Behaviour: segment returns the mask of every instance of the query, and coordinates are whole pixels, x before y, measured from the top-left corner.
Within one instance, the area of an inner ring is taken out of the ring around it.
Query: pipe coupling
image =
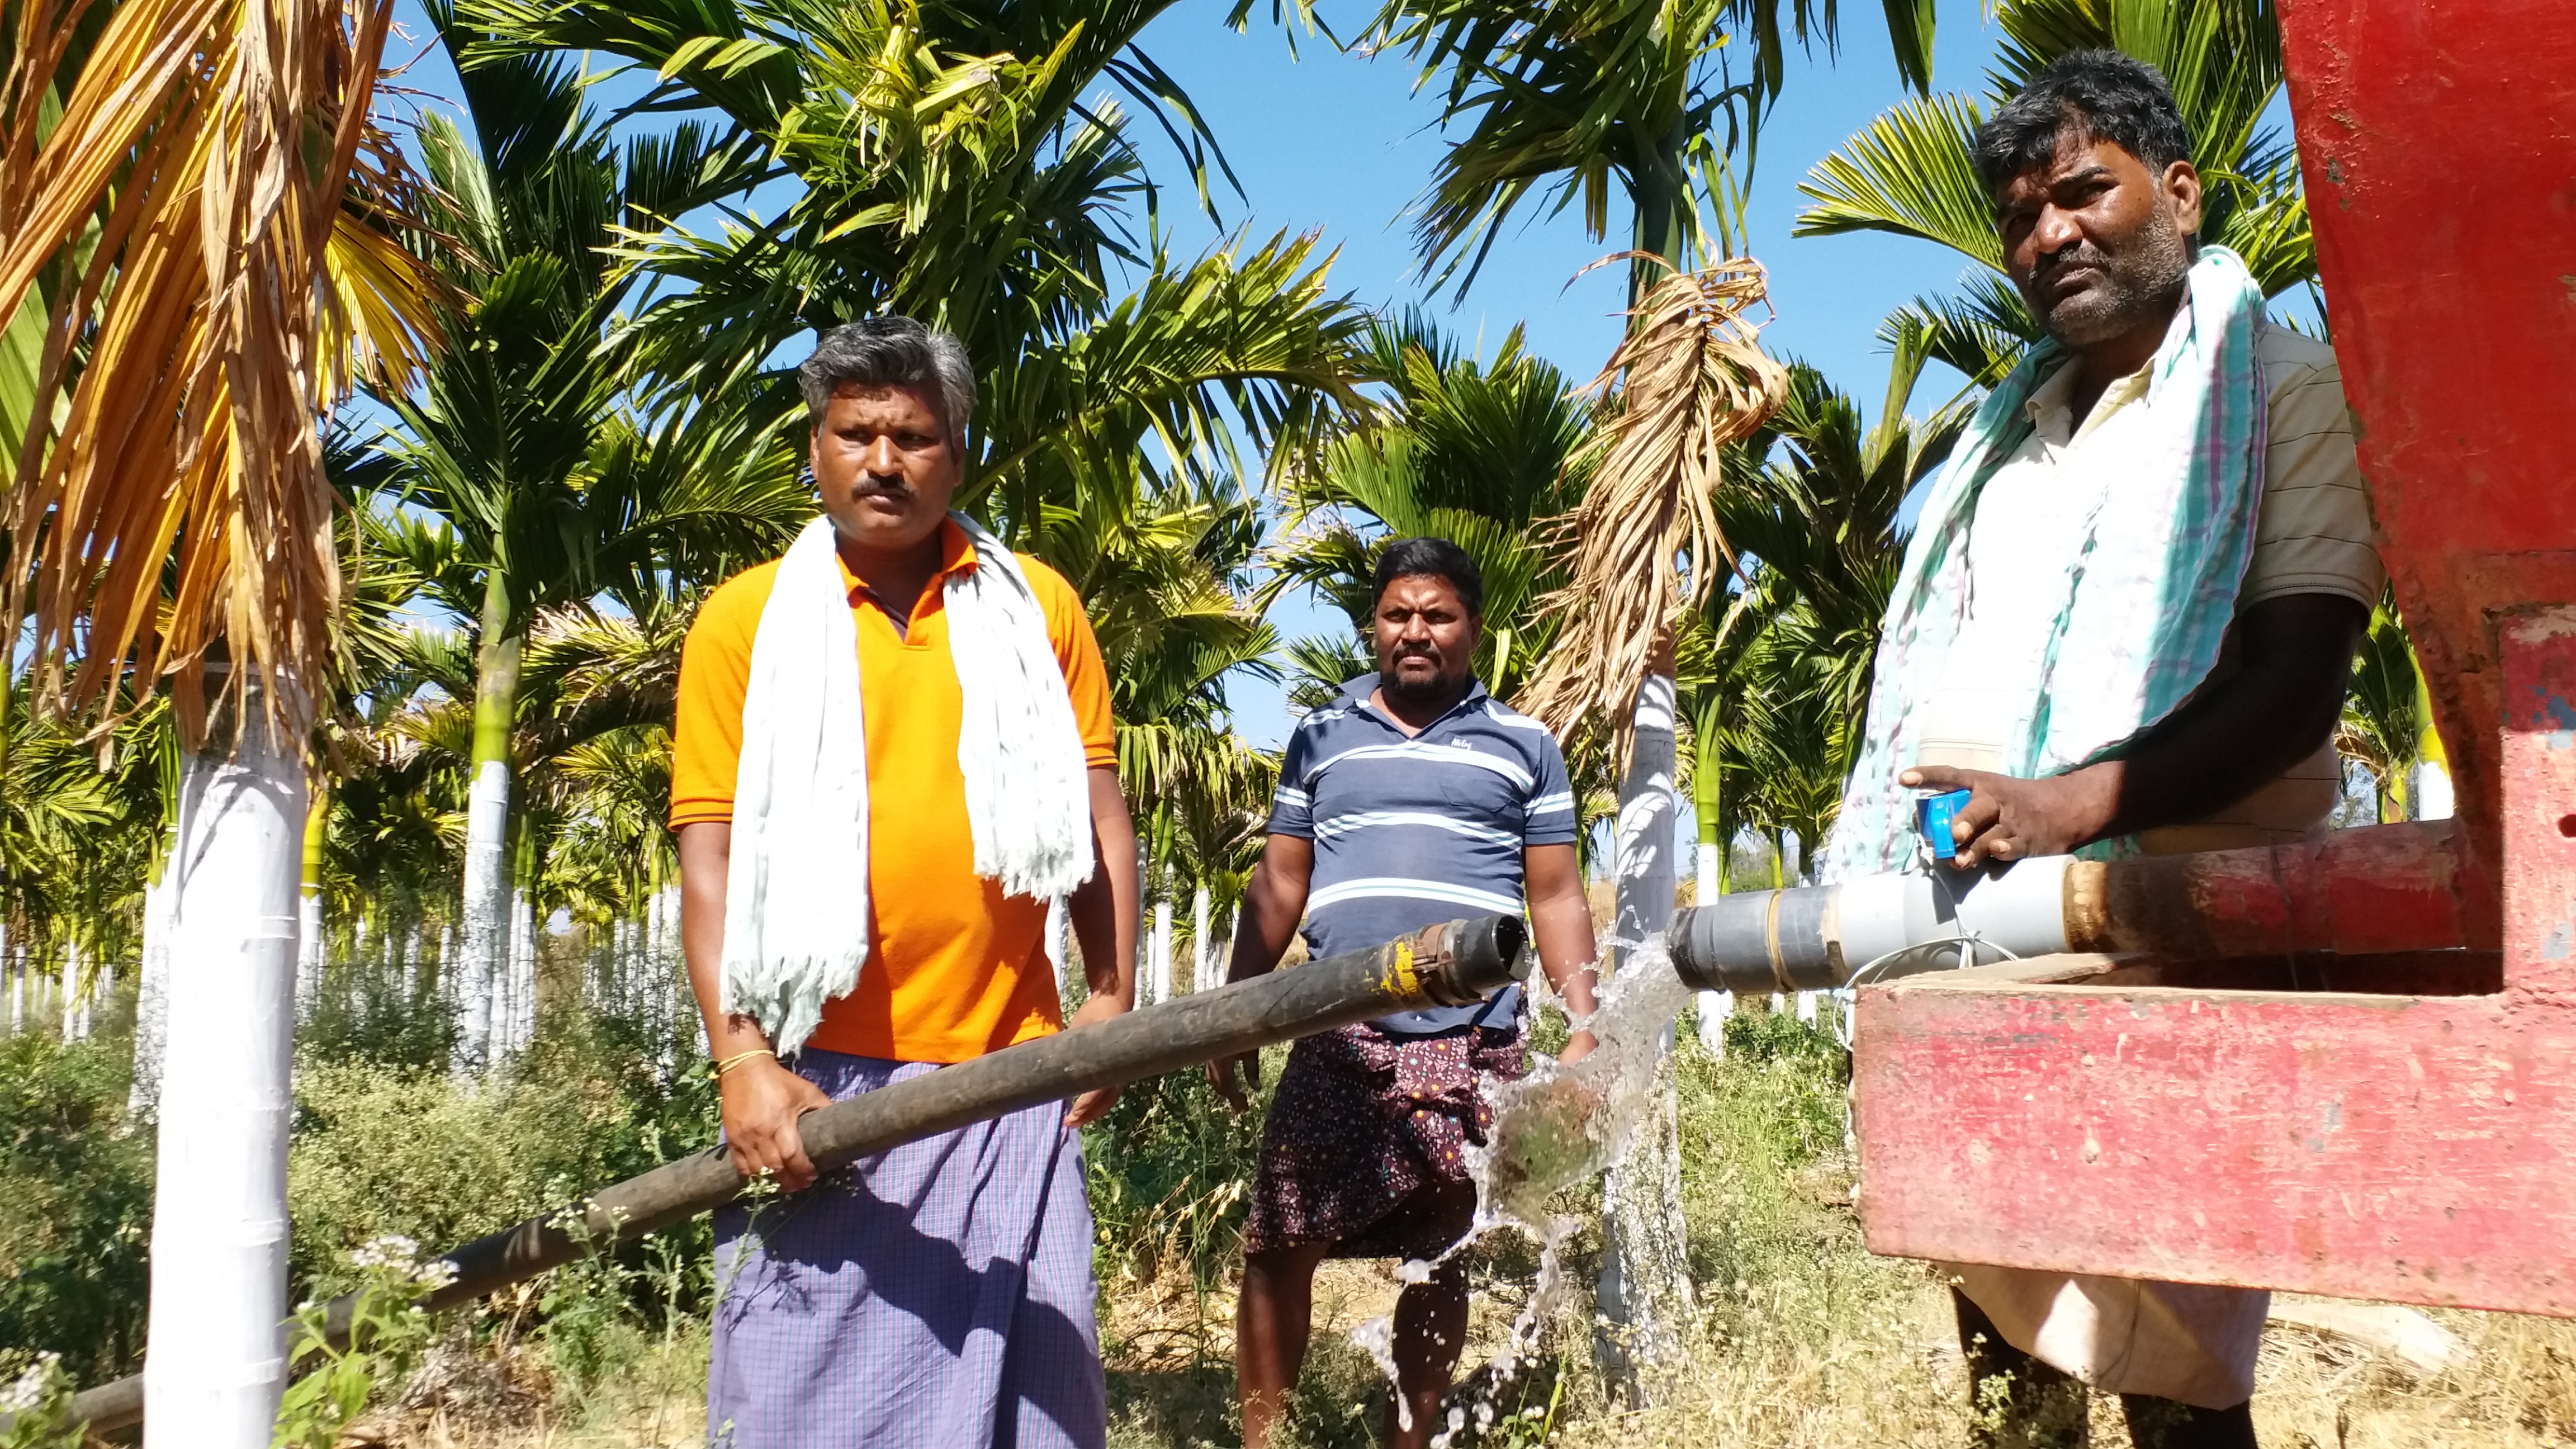
[[[1423,995],[1439,1005],[1473,1005],[1497,990],[1525,979],[1529,970],[1525,925],[1518,916],[1496,914],[1467,920],[1459,920],[1428,928],[1410,943],[1398,943],[1392,950],[1411,943]]]

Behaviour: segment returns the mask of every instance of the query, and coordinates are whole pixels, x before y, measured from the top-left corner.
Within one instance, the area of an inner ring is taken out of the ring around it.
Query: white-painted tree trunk
[[[1209,974],[1210,944],[1209,937],[1211,902],[1207,888],[1203,884],[1194,891],[1192,911],[1192,940],[1193,956],[1189,988],[1194,993],[1207,989],[1212,985]]]
[[[513,1054],[523,1052],[533,1039],[537,1013],[537,971],[539,928],[531,895],[523,888],[514,896],[514,917],[520,934],[514,988],[515,1032],[512,1043]]]
[[[1154,911],[1150,961],[1151,973],[1151,1004],[1158,1004],[1171,999],[1172,975],[1171,906],[1169,900],[1156,900]]]
[[[323,917],[320,891],[299,891],[298,912],[299,943],[297,961],[299,999],[308,1007],[318,1001],[324,958]]]
[[[1070,950],[1071,932],[1068,902],[1061,897],[1049,900],[1046,928],[1046,949],[1057,976],[1061,1002],[1068,1013],[1078,1004],[1076,987],[1077,983]]]
[[[157,1111],[163,1071],[168,1015],[168,971],[175,912],[175,879],[166,863],[160,880],[147,884],[133,1046],[134,1058],[128,1105],[129,1119],[140,1119]]]
[[[266,1449],[283,1385],[288,1234],[285,1192],[301,840],[308,788],[303,765],[276,747],[254,697],[241,747],[189,756],[182,783],[182,832],[170,871],[177,895],[169,986],[169,1028],[160,1119],[145,1384],[147,1449]]]
[[[505,868],[506,836],[512,784],[505,762],[489,759],[479,767],[469,793],[468,832],[461,904],[463,935],[458,986],[461,1015],[458,1039],[459,1068],[468,1073],[486,1070],[494,1059],[496,993],[508,960],[510,886]]]
[[[2449,819],[2453,814],[2455,806],[2452,782],[2443,763],[2425,759],[2414,766],[2410,800],[2414,807],[2414,818],[2421,820]]]
[[[1703,990],[1696,997],[1697,1033],[1701,1046],[1713,1055],[1723,1056],[1726,1019],[1732,1015],[1734,1004],[1733,992]],[[1724,843],[1698,842],[1695,853],[1696,901],[1703,906],[1714,902],[1721,892],[1720,868]]]
[[[1632,1406],[1650,1403],[1659,1375],[1648,1370],[1678,1366],[1693,1308],[1686,1268],[1686,1228],[1679,1211],[1677,1100],[1670,1059],[1671,1027],[1667,1025],[1651,1103],[1624,1153],[1612,1160],[1605,1179],[1602,1215],[1603,1253],[1597,1294],[1600,1314],[1594,1353],[1604,1381]],[[1616,831],[1617,890],[1613,937],[1639,943],[1659,937],[1671,923],[1675,900],[1675,684],[1660,672],[1645,679],[1635,704],[1633,757],[1621,786]]]
[[[59,1038],[67,1043],[79,1040],[80,1032],[77,986],[78,948],[67,942],[57,969],[58,980],[57,997],[60,1003],[58,1025]]]

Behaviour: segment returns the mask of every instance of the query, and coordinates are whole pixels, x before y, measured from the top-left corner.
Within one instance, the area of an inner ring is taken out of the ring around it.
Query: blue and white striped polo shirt
[[[1304,936],[1316,957],[1369,948],[1432,923],[1497,913],[1524,914],[1524,847],[1573,843],[1578,814],[1560,748],[1544,726],[1494,701],[1476,681],[1458,704],[1412,738],[1368,702],[1379,677],[1372,673],[1346,683],[1343,698],[1306,716],[1288,741],[1268,831],[1315,842]],[[1522,994],[1511,986],[1479,1006],[1438,1007],[1384,1017],[1374,1024],[1391,1034],[1428,1035],[1475,1025],[1512,1026]]]

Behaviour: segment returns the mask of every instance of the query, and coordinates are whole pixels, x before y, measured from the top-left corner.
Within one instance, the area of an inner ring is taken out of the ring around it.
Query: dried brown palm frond
[[[1517,703],[1564,739],[1606,725],[1622,771],[1629,756],[1635,695],[1681,614],[1701,601],[1735,559],[1715,512],[1726,448],[1759,428],[1787,397],[1788,371],[1762,351],[1748,309],[1765,301],[1766,276],[1758,262],[1738,257],[1697,272],[1676,272],[1654,286],[1631,311],[1632,328],[1590,390],[1617,403],[1592,444],[1600,460],[1581,504],[1550,524],[1575,556],[1570,582],[1541,602],[1542,613],[1562,621],[1557,642]]]
[[[220,641],[238,687],[256,674],[295,739],[318,689],[281,687],[282,677],[319,682],[340,597],[319,419],[363,375],[402,383],[419,367],[433,330],[430,271],[397,237],[420,214],[401,155],[370,113],[392,0],[30,0],[17,7],[0,78],[0,320],[31,303],[46,324],[0,517],[0,625],[33,621],[36,702],[64,712],[114,711],[167,675],[187,739],[203,742],[207,708],[199,662]]]

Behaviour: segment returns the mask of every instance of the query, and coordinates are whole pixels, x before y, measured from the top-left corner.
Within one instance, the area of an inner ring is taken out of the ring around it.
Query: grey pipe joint
[[[1995,874],[1886,875],[1831,885],[1733,894],[1681,913],[1666,938],[1677,976],[1693,988],[1762,994],[1840,988],[1868,967],[1873,979],[2066,951],[2065,883],[2069,857],[2022,861]]]

